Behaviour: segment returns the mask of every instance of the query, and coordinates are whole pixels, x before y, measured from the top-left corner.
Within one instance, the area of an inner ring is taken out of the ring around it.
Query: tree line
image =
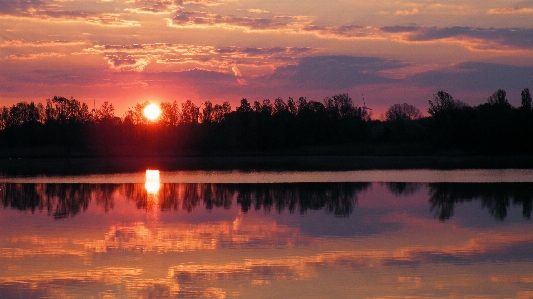
[[[310,149],[311,153],[371,155],[472,154],[527,155],[533,154],[533,115],[531,95],[526,87],[521,94],[521,107],[514,107],[509,104],[505,90],[499,89],[487,98],[486,103],[476,106],[470,106],[458,100],[445,91],[438,91],[429,101],[428,116],[424,116],[418,108],[406,103],[394,104],[386,112],[382,120],[372,119],[367,107],[358,107],[347,93],[324,98],[322,102],[310,101],[303,97],[296,100],[292,98],[249,102],[245,97],[234,110],[228,102],[217,104],[207,101],[198,106],[188,100],[184,103],[164,102],[160,104],[162,114],[156,122],[150,122],[143,114],[143,110],[149,103],[136,104],[121,117],[115,116],[114,105],[106,101],[97,109],[89,109],[88,105],[75,99],[56,96],[43,103],[21,102],[9,107],[0,107],[0,150],[26,149],[38,155],[48,149],[50,155],[65,156],[77,155],[94,156],[124,156],[230,154],[256,154],[297,153],[303,149]]]

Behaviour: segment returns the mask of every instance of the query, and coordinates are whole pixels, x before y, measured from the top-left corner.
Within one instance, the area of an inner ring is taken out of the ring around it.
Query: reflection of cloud
[[[301,237],[296,229],[278,225],[274,222],[258,223],[242,225],[242,221],[238,218],[233,223],[227,222],[208,223],[195,225],[182,224],[171,228],[152,230],[141,223],[131,226],[113,226],[103,240],[86,241],[77,241],[76,243],[84,244],[86,248],[98,252],[122,251],[143,252],[182,252],[200,250],[212,250],[230,247],[234,248],[251,246],[256,247],[268,246],[270,244],[275,244],[281,246],[302,242]]]
[[[473,238],[461,245],[457,245],[434,247],[421,247],[403,248],[396,250],[390,258],[383,260],[384,265],[397,266],[417,266],[429,263],[444,263],[461,264],[485,262],[503,262],[513,260],[529,260],[533,259],[533,253],[526,249],[533,245],[533,237],[517,235],[512,236],[504,235],[494,235],[482,237]]]
[[[4,295],[11,292],[20,294],[28,293],[28,298],[35,298],[31,296],[37,289],[41,293],[48,294],[44,297],[62,298],[66,298],[70,297],[65,288],[77,285],[82,285],[86,286],[93,285],[104,285],[108,288],[113,285],[113,290],[123,284],[128,289],[136,287],[136,284],[132,284],[131,281],[135,281],[142,273],[142,269],[130,267],[107,267],[92,270],[82,271],[46,271],[42,273],[22,276],[15,276],[4,278],[0,278],[0,289]],[[17,298],[19,297],[8,297],[6,298]],[[36,298],[42,298],[38,295]]]
[[[248,260],[242,263],[234,263],[215,265],[217,264],[184,264],[170,268],[170,275],[176,279],[179,284],[196,284],[199,282],[214,282],[218,280],[237,280],[260,281],[267,281],[281,279],[293,280],[296,279],[303,279],[309,277],[311,274],[303,268],[303,264],[297,259],[269,260],[263,260],[255,259],[253,260]]]
[[[491,281],[497,283],[502,283],[511,284],[522,283],[533,284],[533,275],[494,275],[492,276],[491,277]],[[533,295],[533,291],[531,294]]]

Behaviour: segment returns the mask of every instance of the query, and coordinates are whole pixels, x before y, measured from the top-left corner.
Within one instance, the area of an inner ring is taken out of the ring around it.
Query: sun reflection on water
[[[150,194],[157,194],[160,188],[160,174],[159,170],[146,170],[146,177],[145,188],[149,195]]]
[[[146,172],[146,176],[145,187],[147,194],[147,211],[151,211],[150,212],[149,218],[154,221],[157,221],[159,218],[159,191],[161,187],[160,178],[160,174],[159,170],[152,170],[148,169]]]

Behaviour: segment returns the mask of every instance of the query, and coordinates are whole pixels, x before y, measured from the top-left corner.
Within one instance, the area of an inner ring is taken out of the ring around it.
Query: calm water
[[[237,172],[154,172],[99,176],[0,178],[0,298],[533,298],[533,227],[531,217],[533,202],[533,170],[505,170],[437,171],[410,171],[308,172],[275,173]]]

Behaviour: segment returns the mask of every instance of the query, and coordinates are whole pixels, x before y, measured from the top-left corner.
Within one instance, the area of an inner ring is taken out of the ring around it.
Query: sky
[[[425,112],[433,94],[440,90],[447,91],[456,99],[471,105],[483,104],[495,90],[504,89],[511,104],[517,108],[520,104],[520,92],[525,88],[533,88],[533,1],[493,0],[423,0],[401,1],[333,0],[329,1],[307,0],[63,0],[0,0],[0,106],[7,106],[24,101],[42,102],[55,96],[72,97],[97,108],[106,100],[115,106],[117,116],[122,116],[138,102],[183,102],[190,100],[199,105],[207,100],[219,105],[228,100],[235,110],[242,98],[256,101],[305,97],[316,102],[340,93],[349,93],[355,105],[373,107],[373,118],[378,118],[392,104],[408,103]]]

